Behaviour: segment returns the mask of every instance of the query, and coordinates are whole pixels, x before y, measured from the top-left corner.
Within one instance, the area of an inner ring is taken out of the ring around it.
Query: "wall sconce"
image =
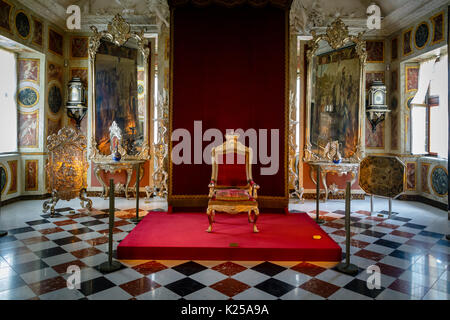
[[[370,123],[372,127],[372,132],[376,132],[376,126],[380,123],[385,120],[386,114],[390,111],[386,103],[386,87],[382,81],[375,80],[371,85],[369,91],[369,98],[368,105],[366,108],[366,113]]]
[[[85,89],[82,83],[80,78],[74,77],[68,84],[68,100],[66,105],[67,111],[68,116],[76,121],[77,129],[80,129],[81,122],[86,114],[87,113],[87,109],[85,97]]]

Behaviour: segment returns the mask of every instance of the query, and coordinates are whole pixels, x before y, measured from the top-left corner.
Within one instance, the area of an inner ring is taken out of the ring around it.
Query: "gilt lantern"
[[[87,110],[85,95],[85,89],[82,83],[80,78],[74,77],[68,84],[68,100],[66,105],[67,111],[68,116],[76,121],[76,125],[79,130],[81,122],[86,114]]]

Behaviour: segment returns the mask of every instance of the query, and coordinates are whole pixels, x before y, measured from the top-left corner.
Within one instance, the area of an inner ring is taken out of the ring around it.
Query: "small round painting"
[[[444,167],[440,166],[436,166],[433,170],[431,176],[431,184],[434,191],[436,193],[440,196],[444,196],[447,195],[448,191],[448,175]]]
[[[53,85],[49,90],[48,102],[50,110],[54,113],[56,114],[60,111],[62,104],[62,95],[61,90],[57,85]]]
[[[429,28],[427,23],[423,22],[417,28],[415,32],[415,43],[416,47],[420,49],[424,47],[426,44],[428,40],[429,36]]]
[[[30,22],[28,17],[23,11],[19,11],[16,15],[15,20],[15,25],[17,32],[21,38],[26,39],[30,34]]]
[[[18,101],[21,106],[26,107],[32,107],[36,105],[38,103],[39,97],[38,93],[36,89],[31,87],[25,87],[20,89],[18,96]]]

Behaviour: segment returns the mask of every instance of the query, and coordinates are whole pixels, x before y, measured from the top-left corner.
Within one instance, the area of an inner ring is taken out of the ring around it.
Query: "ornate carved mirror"
[[[364,148],[363,140],[364,110],[364,68],[367,56],[361,32],[357,37],[349,35],[347,26],[338,18],[327,29],[325,34],[317,35],[312,31],[313,39],[309,42],[307,54],[308,62],[307,85],[306,137],[304,161],[331,161],[324,155],[331,144],[336,143],[339,147],[343,162],[360,162],[363,156]]]
[[[90,65],[91,69],[92,115],[91,119],[92,133],[90,158],[95,160],[110,159],[111,149],[110,128],[115,121],[122,134],[120,152],[123,160],[147,159],[149,155],[148,140],[148,115],[148,65],[149,51],[148,42],[143,35],[143,31],[139,33],[130,32],[130,25],[118,14],[108,26],[106,31],[99,32],[95,26],[90,27],[94,34],[90,37],[89,44]]]

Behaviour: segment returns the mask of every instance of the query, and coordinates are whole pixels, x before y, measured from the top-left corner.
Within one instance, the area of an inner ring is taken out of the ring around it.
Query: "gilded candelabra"
[[[290,195],[293,199],[295,197],[304,202],[303,196],[304,188],[299,186],[300,182],[298,171],[298,163],[299,155],[297,151],[296,138],[296,133],[298,121],[296,121],[296,114],[297,108],[295,103],[296,99],[295,93],[290,92],[289,103],[290,110],[289,115],[289,185],[293,185],[294,190]]]
[[[156,169],[152,175],[153,181],[152,187],[146,187],[147,197],[153,196],[164,197],[167,195],[168,189],[167,182],[168,178],[168,174],[166,170],[166,163],[168,151],[167,133],[169,105],[168,95],[166,91],[164,90],[162,95],[159,96],[157,108],[157,117],[153,119],[158,129],[158,136],[157,143],[153,144],[153,151],[156,162]]]

